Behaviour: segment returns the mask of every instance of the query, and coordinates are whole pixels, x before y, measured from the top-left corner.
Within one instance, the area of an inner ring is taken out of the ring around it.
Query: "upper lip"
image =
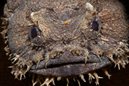
[[[70,76],[74,76],[87,73],[91,71],[93,71],[99,69],[108,65],[111,64],[111,63],[107,57],[101,57],[99,58],[95,55],[91,54],[87,61],[88,62],[85,62],[85,58],[82,56],[78,56],[68,57],[70,58],[66,57],[62,57],[53,59],[50,59],[46,64],[45,60],[43,60],[37,64],[33,65],[30,70],[30,72],[43,75],[46,76],[56,76],[56,77],[60,76],[65,77]]]
[[[41,61],[37,64],[32,66],[31,70],[32,68],[32,70],[39,69],[44,69],[58,67],[66,65],[74,64],[72,65],[77,64],[81,64],[94,63],[98,63],[102,61],[102,60],[95,55],[91,54],[93,55],[90,55],[90,59],[89,57],[85,63],[85,58],[82,56],[74,56],[67,58],[69,57],[65,57],[63,56],[59,58],[51,59],[47,62],[46,61],[46,60]]]

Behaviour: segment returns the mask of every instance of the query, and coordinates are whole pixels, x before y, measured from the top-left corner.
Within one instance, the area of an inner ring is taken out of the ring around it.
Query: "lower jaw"
[[[70,64],[57,67],[49,68],[32,69],[29,71],[35,74],[42,75],[48,77],[62,77],[77,76],[82,74],[86,74],[92,71],[94,71],[102,68],[109,65],[110,63],[111,65],[111,63],[108,58],[103,58],[100,62],[96,63],[88,63],[84,64],[86,63],[76,64]]]

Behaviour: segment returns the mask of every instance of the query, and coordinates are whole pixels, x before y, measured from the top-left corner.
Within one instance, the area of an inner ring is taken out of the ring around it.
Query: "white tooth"
[[[78,86],[81,86],[80,82],[81,81],[77,80],[78,84]]]
[[[124,69],[126,65],[126,61],[122,60],[121,61],[121,65]]]
[[[44,82],[42,82],[44,83],[39,86],[49,86],[52,81],[53,83],[54,78],[48,79],[47,77]]]
[[[11,59],[12,63],[15,63],[18,59],[18,57],[15,57]]]
[[[8,36],[5,36],[4,39],[6,39],[8,42]]]
[[[11,55],[10,53],[9,58],[11,58],[12,54]]]
[[[61,79],[61,77],[57,77],[57,81],[60,81]]]
[[[65,86],[69,86],[69,79],[67,77],[66,82],[67,80],[67,85]]]
[[[52,83],[54,82],[54,78],[51,78],[49,81],[49,83],[53,82]]]
[[[99,79],[100,79],[104,78],[97,75],[99,74],[95,73],[93,75],[95,76],[96,82],[95,81],[96,85],[99,85]]]
[[[88,74],[89,78],[89,83],[93,82],[92,81],[92,79],[96,79],[95,78],[91,73]]]
[[[38,83],[37,79],[36,81],[34,80],[35,76],[33,74],[32,79],[32,86],[34,86]]]
[[[80,75],[80,78],[84,81],[82,82],[86,82],[85,77],[84,79],[84,75]]]
[[[32,86],[34,86],[39,82],[36,81],[34,82],[32,82]]]
[[[29,66],[27,65],[26,64],[27,68],[25,72],[26,73],[29,71],[32,65]]]
[[[7,46],[3,49],[7,52],[9,52],[9,47]]]
[[[110,79],[111,75],[109,74],[107,70],[104,70],[105,75],[109,78],[107,79]]]
[[[118,59],[115,63],[115,67],[118,67],[119,71],[121,67],[120,68],[121,61],[119,60]]]
[[[48,86],[48,83],[49,79],[47,77],[44,82],[42,82],[44,83],[39,86],[43,86],[47,85]]]
[[[52,84],[55,85],[55,80],[53,78]]]

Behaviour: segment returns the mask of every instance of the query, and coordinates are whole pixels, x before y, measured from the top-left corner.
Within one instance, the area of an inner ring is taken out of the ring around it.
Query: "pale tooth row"
[[[54,78],[48,79],[50,78],[46,78],[43,84],[39,85],[42,86],[50,86],[50,83],[54,83],[55,85],[54,80]]]
[[[15,77],[16,79],[23,80],[21,79],[25,78],[25,74],[18,70],[16,71],[17,70],[12,70],[11,72]]]
[[[34,76],[32,80],[33,86],[34,86],[38,83],[40,83],[38,82],[42,83],[40,86],[50,86],[51,82],[54,86],[55,84],[55,79],[53,78],[45,78],[47,79],[43,80],[43,83],[41,80],[40,81],[38,76],[38,78],[35,82],[34,80]],[[104,78],[102,77],[101,77],[96,73],[95,72],[91,74],[91,73],[88,74],[89,78],[89,82],[91,83],[93,79],[97,80],[95,82],[96,85],[99,85],[99,80]],[[110,79],[111,75],[109,74],[107,70],[104,70],[105,75]],[[81,84],[79,80],[80,79],[77,79],[73,78],[73,81],[77,81],[78,85],[79,86],[81,86]],[[80,77],[84,83],[85,82],[87,81],[85,80],[84,75],[81,74]],[[69,78],[66,78],[66,82],[67,82],[66,86],[69,86],[69,82],[70,84]],[[63,79],[61,77],[57,77],[57,81]]]
[[[120,64],[124,69],[125,67],[125,65],[129,63],[128,60],[120,59],[119,59],[116,61],[114,61],[113,57],[109,57],[111,61],[112,60],[115,64],[116,67],[117,65],[119,70],[120,68]],[[95,73],[93,73],[93,75],[89,73],[89,82],[93,81],[92,80],[92,79],[96,79],[96,82],[95,82],[97,86],[99,83],[99,79],[102,79],[102,77],[100,77]],[[16,72],[12,71],[12,72],[15,76],[15,78],[19,78],[17,77],[20,76],[20,81],[24,75],[25,77],[25,73],[29,70],[31,66],[27,66],[27,70],[23,73],[20,72],[22,71],[17,72],[16,70]],[[19,55],[15,55],[14,58],[10,59],[12,60],[12,63],[14,63],[18,60],[20,56]],[[83,75],[80,75],[80,77],[85,83],[86,81]],[[20,59],[16,64],[18,65],[21,66],[22,62]],[[105,70],[105,75],[109,76],[108,77],[109,79],[111,75],[106,71]],[[67,78],[67,83],[68,81],[67,86],[68,86],[69,82]],[[44,85],[43,83],[42,85]],[[20,65],[19,64],[20,62]],[[23,66],[23,65],[22,64],[22,66]],[[60,80],[61,80],[61,79],[60,78]],[[35,84],[36,84],[36,83],[35,82]]]

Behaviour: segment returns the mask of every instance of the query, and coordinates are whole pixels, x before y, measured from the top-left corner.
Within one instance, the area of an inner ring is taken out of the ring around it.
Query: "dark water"
[[[14,79],[14,76],[10,74],[10,69],[8,69],[8,67],[10,64],[8,60],[8,56],[6,56],[4,49],[5,45],[4,42],[4,38],[3,40],[2,35],[0,35],[0,86],[30,86],[30,79],[27,78],[27,79],[21,81]],[[112,66],[110,70],[109,70],[112,76],[110,80],[109,80],[105,77],[106,78],[100,81],[100,86],[129,86],[129,65],[127,65],[126,69],[121,69],[119,72],[118,70],[113,68]],[[3,9],[4,5],[6,2],[6,0],[0,0],[0,17],[3,16]],[[119,0],[123,3],[127,10],[126,9],[127,15],[128,16],[129,11],[128,6],[129,8],[129,1],[127,0]],[[91,84],[92,85],[88,85],[90,84],[86,85],[83,83],[82,82],[82,86],[94,86]],[[63,82],[58,85],[61,86],[62,86]],[[1,27],[0,30],[1,31],[2,31]],[[1,25],[1,20],[0,23]],[[73,86],[75,86],[74,84]]]

